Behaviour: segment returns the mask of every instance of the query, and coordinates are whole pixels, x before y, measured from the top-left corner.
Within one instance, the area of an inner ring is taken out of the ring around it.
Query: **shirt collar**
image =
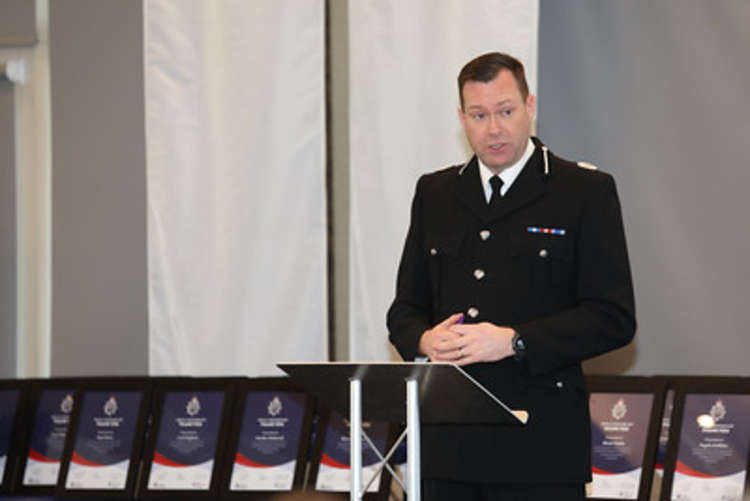
[[[535,146],[531,139],[529,138],[526,150],[521,157],[516,163],[500,172],[499,176],[503,182],[500,195],[504,196],[520,173],[527,162],[534,152]],[[480,177],[488,204],[491,197],[492,189],[489,179],[495,174],[477,157],[479,167]]]

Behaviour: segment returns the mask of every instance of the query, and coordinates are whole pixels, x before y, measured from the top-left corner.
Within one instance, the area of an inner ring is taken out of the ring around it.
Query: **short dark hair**
[[[529,92],[527,83],[525,77],[524,66],[519,60],[507,54],[496,52],[492,52],[480,56],[467,63],[462,69],[458,77],[458,86],[461,108],[464,109],[464,103],[462,91],[463,87],[467,81],[476,81],[485,83],[494,80],[501,70],[506,69],[510,71],[513,75],[524,100],[528,97]]]

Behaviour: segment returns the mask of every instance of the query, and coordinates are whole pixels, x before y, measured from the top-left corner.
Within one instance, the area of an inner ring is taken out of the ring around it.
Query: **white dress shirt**
[[[504,196],[522,170],[534,151],[535,147],[531,139],[529,138],[527,147],[520,159],[516,163],[511,166],[506,168],[498,174],[503,182],[501,189],[501,196]],[[478,158],[480,177],[485,194],[487,203],[489,203],[492,195],[492,187],[490,182],[490,178],[495,175],[487,166],[482,163],[481,159]]]

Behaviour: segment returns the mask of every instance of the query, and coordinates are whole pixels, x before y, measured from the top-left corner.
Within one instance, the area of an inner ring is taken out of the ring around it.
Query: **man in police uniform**
[[[399,268],[396,295],[388,313],[389,338],[406,361],[422,355],[434,361],[455,362],[512,408],[528,410],[530,417],[526,427],[480,426],[422,426],[424,500],[472,500],[513,499],[559,501],[584,499],[584,484],[590,480],[590,426],[587,394],[580,362],[629,343],[635,332],[633,291],[619,202],[613,177],[554,156],[538,139],[529,137],[536,99],[528,91],[522,64],[511,56],[490,52],[469,62],[459,74],[460,119],[475,156],[466,164],[424,175],[418,181],[411,211],[411,222]]]

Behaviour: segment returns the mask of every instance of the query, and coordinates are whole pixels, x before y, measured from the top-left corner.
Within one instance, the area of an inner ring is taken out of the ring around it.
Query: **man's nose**
[[[490,115],[489,120],[488,128],[488,132],[493,135],[502,132],[502,126],[500,118],[494,115]]]

